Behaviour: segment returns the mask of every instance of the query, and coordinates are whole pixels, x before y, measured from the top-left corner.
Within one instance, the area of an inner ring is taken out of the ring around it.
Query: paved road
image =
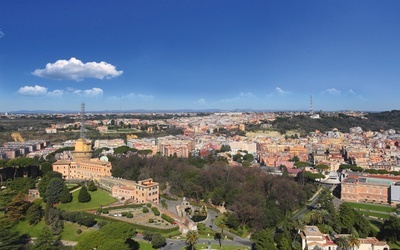
[[[228,240],[224,240],[227,242],[231,242],[235,245],[242,245],[251,247],[253,243],[249,239],[245,238],[242,238],[225,230],[224,229],[224,234],[229,236],[228,237],[233,237],[233,241]],[[221,228],[220,228],[214,223],[214,219],[220,214],[218,212],[209,209],[207,218],[203,223],[208,227],[218,232],[221,232]],[[168,206],[168,210],[173,213],[177,214],[176,207],[176,206],[181,204],[182,200],[183,199],[178,199],[178,201],[169,200],[165,199]],[[171,249],[173,248],[169,248],[167,249]]]

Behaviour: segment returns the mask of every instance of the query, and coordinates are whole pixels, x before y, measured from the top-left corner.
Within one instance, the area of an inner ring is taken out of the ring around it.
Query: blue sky
[[[144,1],[29,1],[7,0],[0,3],[0,112],[11,112],[17,110],[79,110],[83,99],[88,111],[145,109],[150,110],[192,109],[197,110],[218,108],[228,110],[239,109],[272,110],[277,109],[308,110],[311,92],[313,97],[314,110],[351,110],[378,111],[400,109],[398,99],[400,88],[400,1],[283,1],[237,1],[233,0],[219,1]]]

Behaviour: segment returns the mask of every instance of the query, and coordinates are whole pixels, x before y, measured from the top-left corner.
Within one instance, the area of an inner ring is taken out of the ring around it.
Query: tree
[[[26,219],[27,218],[30,225],[34,225],[38,224],[41,220],[43,216],[43,210],[40,204],[34,203],[28,208],[26,215]]]
[[[231,150],[231,149],[230,145],[222,145],[220,149],[221,152],[230,152]]]
[[[219,222],[218,226],[221,228],[221,234],[223,238],[224,233],[224,229],[226,225],[227,221],[225,218],[222,218]]]
[[[49,172],[53,171],[52,170],[52,166],[50,162],[43,162],[42,164],[41,162],[40,168],[42,175],[43,176]]]
[[[325,164],[319,164],[314,167],[314,168],[318,170],[320,173],[325,170],[329,169],[329,166]]]
[[[51,231],[53,235],[59,235],[62,231],[64,227],[64,223],[61,217],[61,211],[55,208],[53,208],[52,209],[50,201],[46,205],[46,209],[47,211],[48,213],[46,217],[46,223]],[[50,204],[50,208],[47,210],[47,205]]]
[[[7,207],[7,211],[6,216],[9,218],[11,222],[16,222],[21,220],[25,218],[26,213],[30,205],[30,202],[25,200],[25,195],[21,192],[19,192]]]
[[[63,189],[60,195],[60,202],[63,203],[67,203],[71,202],[73,197],[72,196],[72,195],[66,185],[64,183],[63,188]]]
[[[194,250],[194,247],[197,243],[198,239],[198,235],[196,231],[191,230],[189,231],[188,232],[186,236],[186,241],[185,241],[189,248],[190,246],[191,250]]]
[[[221,245],[222,234],[220,233],[215,233],[214,238],[216,240],[218,240],[220,248],[221,248],[222,244]]]
[[[2,217],[1,219],[0,217],[0,249],[5,249],[9,250],[14,249],[22,249],[22,246],[26,244],[28,242],[28,238],[27,235],[20,235],[16,229],[15,228],[13,223],[6,217]]]
[[[153,248],[158,249],[166,245],[166,238],[161,235],[162,234],[157,233],[152,236],[152,238],[151,243]]]
[[[39,166],[39,162],[36,159],[32,158],[18,157],[20,158],[15,158],[8,161],[6,164],[7,167],[13,167],[14,169],[14,174],[13,179],[17,178],[16,177],[17,172],[19,168],[24,168],[30,166]]]
[[[91,196],[87,190],[87,189],[85,185],[83,185],[79,192],[78,197],[78,201],[83,203],[88,202],[91,200]]]
[[[21,177],[20,178],[16,178],[11,182],[10,187],[11,190],[16,190],[14,191],[25,193],[23,194],[28,194],[28,190],[34,188],[35,188],[35,180],[31,178],[27,178]]]
[[[38,185],[38,190],[40,194],[40,195],[45,202],[47,201],[46,192],[48,186],[52,178],[58,178],[62,179],[62,174],[58,172],[52,171],[51,171],[47,173],[46,174],[41,180]]]
[[[277,250],[276,245],[275,247],[274,241],[271,235],[266,228],[262,230],[257,232],[252,235],[252,239],[255,245],[255,248],[258,250]]]
[[[354,235],[350,235],[347,240],[348,241],[348,245],[354,250],[356,246],[358,248],[360,245],[360,240],[356,237]]]
[[[54,237],[52,233],[48,227],[44,227],[41,232],[36,239],[32,248],[32,249],[37,250],[53,250],[59,249],[61,244],[58,238],[59,237]]]
[[[63,188],[64,184],[62,179],[58,178],[55,178],[51,179],[45,193],[47,198],[51,204],[55,204],[59,202],[60,202],[60,197],[63,190]]]
[[[345,237],[339,237],[336,241],[337,246],[338,244],[339,249],[343,250],[348,248],[349,247],[349,243],[347,238]]]
[[[93,180],[90,180],[88,184],[88,190],[92,192],[97,190],[97,186],[95,184]]]

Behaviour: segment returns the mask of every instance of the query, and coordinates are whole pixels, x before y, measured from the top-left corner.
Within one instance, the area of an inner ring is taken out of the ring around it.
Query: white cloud
[[[321,93],[324,94],[340,95],[341,93],[341,91],[334,88],[330,88],[325,90]]]
[[[150,95],[139,94],[133,93],[129,93],[128,95],[124,96],[122,96],[122,98],[137,99],[147,100],[151,100],[154,99],[154,96]]]
[[[351,95],[356,95],[356,92],[351,89],[350,89],[345,93]]]
[[[35,96],[42,96],[47,94],[47,88],[37,85],[33,86],[27,86],[21,87],[18,91],[18,93],[22,95]]]
[[[203,98],[200,99],[194,102],[194,104],[199,105],[207,105],[207,103],[205,99]]]
[[[48,92],[47,95],[52,96],[60,96],[64,95],[64,91],[62,90],[53,90],[55,91]]]
[[[292,93],[292,92],[284,90],[280,87],[276,87],[273,92],[272,92],[268,94],[267,93],[267,97],[282,96],[288,95]]]
[[[81,81],[85,78],[108,79],[116,77],[121,75],[124,71],[117,71],[115,66],[105,62],[90,62],[84,63],[80,60],[73,57],[68,60],[59,60],[54,63],[47,63],[45,69],[36,69],[32,74],[39,77],[58,80],[68,80]]]
[[[283,90],[282,88],[278,87],[276,87],[275,90],[275,92],[279,94],[280,95],[284,95],[292,93],[291,92]]]
[[[77,90],[70,88],[65,89],[67,90],[61,90],[57,89],[52,91],[47,91],[49,90],[45,87],[39,86],[40,85],[37,85],[33,86],[27,86],[21,87],[18,91],[18,93],[22,95],[33,96],[45,96],[58,97],[62,96],[66,94],[75,94],[82,95],[86,97],[98,97],[103,95],[103,91],[101,88],[97,88],[95,87],[91,89],[83,90]]]
[[[4,37],[5,35],[5,33],[4,32],[0,30],[0,38]]]
[[[93,89],[81,90],[74,90],[72,93],[85,96],[88,97],[98,97],[103,95],[103,90],[99,88],[91,88]]]
[[[241,92],[238,96],[231,98],[221,100],[219,101],[225,103],[230,102],[234,102],[242,100],[251,99],[256,99],[257,97],[251,93],[249,92],[243,93],[245,92]]]

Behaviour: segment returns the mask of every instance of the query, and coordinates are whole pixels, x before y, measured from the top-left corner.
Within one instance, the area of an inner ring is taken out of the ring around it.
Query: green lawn
[[[19,222],[16,227],[17,230],[22,234],[27,234],[31,236],[32,237],[38,237],[45,225],[44,219],[37,224],[35,225],[30,225],[28,221],[27,220]]]
[[[223,241],[222,240],[222,245],[220,249],[219,244],[211,244],[211,249],[231,250],[239,250],[252,249],[249,247],[243,246],[229,245],[225,245]],[[203,249],[207,249],[208,245],[209,244],[203,244],[199,243],[195,245],[195,249],[198,250]],[[186,247],[184,248],[180,248],[182,249],[186,249]]]
[[[371,211],[388,212],[386,213],[394,212],[395,210],[395,208],[393,207],[381,205],[373,204],[359,203],[355,203],[347,202],[352,208],[359,209],[371,210]]]
[[[99,189],[98,190],[93,192],[89,192],[91,196],[91,201],[87,203],[80,203],[78,200],[79,191],[73,192],[72,194],[73,198],[72,202],[57,205],[57,208],[64,210],[71,211],[78,211],[93,210],[97,210],[101,205],[104,206],[113,203],[117,201],[115,198],[110,196],[106,191]]]
[[[76,224],[66,221],[64,221],[64,228],[62,233],[61,234],[61,240],[78,241],[82,236],[87,234],[95,230],[96,229],[90,228],[88,228],[84,226],[80,226]],[[77,233],[78,228],[82,230],[82,233],[80,234]]]
[[[152,248],[152,244],[150,242],[144,241],[136,241],[140,244],[140,248],[138,249],[143,250],[155,250]]]
[[[385,214],[376,212],[372,212],[366,211],[361,210],[360,213],[364,215],[380,218],[385,219],[389,219],[390,217],[390,215],[389,214]]]
[[[94,231],[94,229],[85,227],[86,226],[80,226],[76,224],[66,221],[64,221],[64,228],[61,234],[61,239],[64,240],[74,241],[78,241],[80,237],[92,231]],[[31,236],[32,237],[38,237],[42,230],[45,226],[44,219],[41,219],[43,220],[36,225],[29,225],[29,221],[23,221],[17,224],[16,229],[22,234],[27,234]],[[81,234],[77,234],[77,230],[79,227],[82,231],[83,232]]]

